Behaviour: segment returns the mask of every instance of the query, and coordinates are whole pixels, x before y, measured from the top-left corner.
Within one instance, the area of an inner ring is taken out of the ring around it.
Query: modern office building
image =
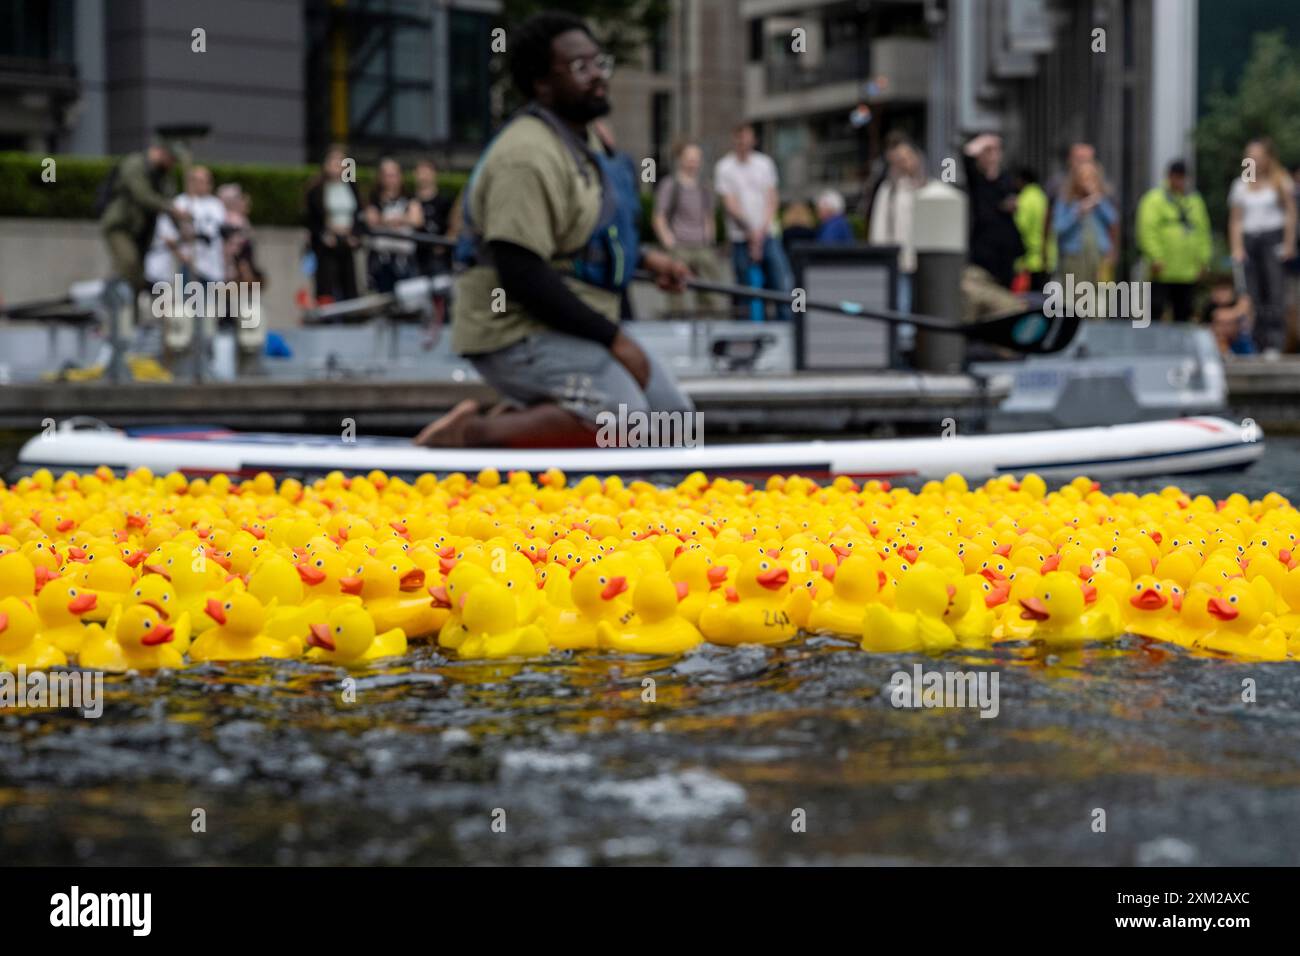
[[[139,147],[159,124],[207,124],[211,129],[200,150],[208,160],[305,163],[332,141],[346,142],[359,159],[369,161],[384,153],[431,152],[459,165],[468,161],[490,135],[490,28],[501,7],[496,0],[124,0],[6,0],[0,7],[0,148],[88,154],[120,153]]]

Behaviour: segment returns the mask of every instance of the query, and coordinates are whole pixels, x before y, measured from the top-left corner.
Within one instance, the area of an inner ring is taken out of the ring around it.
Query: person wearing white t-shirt
[[[762,273],[762,287],[789,294],[795,285],[791,268],[777,236],[776,217],[779,202],[777,169],[771,158],[755,149],[755,135],[752,125],[745,123],[733,130],[733,149],[716,164],[714,191],[723,203],[737,283],[753,285],[750,279],[751,266],[758,265]],[[789,304],[777,307],[777,318],[791,320],[792,314]]]
[[[1276,156],[1272,141],[1257,138],[1246,145],[1245,156],[1254,175],[1240,177],[1233,182],[1228,198],[1229,210],[1228,235],[1232,260],[1244,267],[1247,289],[1255,309],[1255,335],[1257,347],[1266,358],[1277,357],[1285,343],[1285,289],[1283,263],[1296,258],[1296,206],[1289,178]]]
[[[168,219],[159,218],[158,235],[174,253],[183,283],[196,282],[205,284],[204,295],[192,298],[202,315],[202,304],[208,300],[206,285],[212,282],[224,282],[226,278],[225,250],[221,230],[226,215],[225,204],[213,194],[212,173],[204,166],[193,166],[186,175],[186,191],[175,200],[175,205],[192,217],[192,240],[181,237]],[[164,364],[174,369],[178,353],[188,350],[193,339],[195,318],[184,311],[179,315],[167,315],[164,333]],[[215,330],[215,316],[205,318],[205,337],[210,337]],[[189,290],[182,287],[182,301],[191,301]],[[203,356],[195,356],[195,361],[204,361]],[[179,281],[173,276],[169,282]]]

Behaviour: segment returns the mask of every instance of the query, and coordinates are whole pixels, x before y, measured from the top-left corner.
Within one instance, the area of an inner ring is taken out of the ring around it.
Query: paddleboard
[[[473,474],[486,467],[538,473],[555,466],[572,475],[670,476],[701,470],[710,475],[757,476],[798,473],[817,478],[839,475],[900,481],[939,478],[956,471],[977,482],[998,475],[1035,473],[1058,480],[1084,475],[1100,480],[1243,469],[1264,454],[1263,434],[1259,427],[1210,416],[1109,426],[1007,434],[887,440],[832,440],[731,444],[706,443],[696,447],[533,450],[493,449],[423,449],[401,439],[234,432],[218,428],[193,427],[123,431],[76,422],[28,440],[18,455],[23,474],[41,468],[87,471],[104,464],[117,471],[144,466],[160,474],[175,470],[191,475],[222,473],[246,477],[265,471],[277,476],[315,477],[336,469],[350,474],[379,469],[395,477],[460,471]]]

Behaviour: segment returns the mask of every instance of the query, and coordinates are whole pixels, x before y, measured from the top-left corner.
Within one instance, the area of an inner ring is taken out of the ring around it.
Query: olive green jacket
[[[102,232],[125,231],[142,244],[151,241],[157,216],[170,210],[174,193],[174,178],[171,173],[151,168],[148,163],[146,153],[130,153],[120,161],[112,197],[104,211],[100,221]]]

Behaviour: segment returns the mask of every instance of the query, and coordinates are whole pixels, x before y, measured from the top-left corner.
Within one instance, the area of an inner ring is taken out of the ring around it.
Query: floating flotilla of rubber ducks
[[[427,475],[408,480],[377,471],[348,477],[337,471],[309,483],[262,474],[246,479],[101,469],[86,474],[37,472],[0,489],[0,666],[38,668],[72,665],[109,671],[151,671],[270,658],[297,658],[329,666],[359,667],[406,654],[412,642],[428,642],[455,659],[495,660],[567,653],[679,655],[703,644],[785,644],[812,634],[840,638],[873,653],[935,654],[1018,643],[1054,649],[1103,644],[1125,634],[1218,659],[1276,661],[1300,656],[1300,514],[1282,495],[1194,497],[1175,487],[1109,494],[1085,477],[1051,491],[1040,476],[998,477],[973,488],[956,474],[916,490],[840,477],[823,484],[799,475],[774,476],[762,485],[696,473],[669,487],[611,477],[571,481],[560,471]]]

